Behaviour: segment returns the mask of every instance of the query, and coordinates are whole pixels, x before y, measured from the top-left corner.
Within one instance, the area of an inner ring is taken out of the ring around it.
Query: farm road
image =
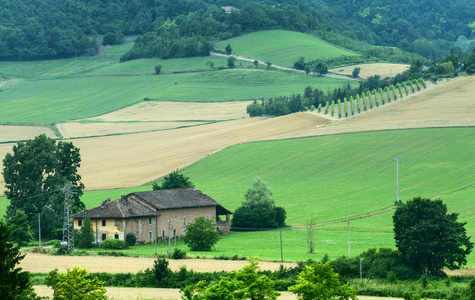
[[[243,56],[236,54],[227,55],[214,52],[210,52],[211,56],[219,57],[223,57],[227,58],[232,56],[236,58],[236,60],[252,62],[256,61],[256,59],[249,57]],[[328,73],[326,74],[319,74],[319,76],[335,78],[341,79],[358,81],[360,79],[353,78],[349,76]],[[305,71],[292,68],[288,68],[272,64],[271,67],[275,69],[282,70],[299,73],[305,73]],[[259,65],[267,65],[267,63],[259,60],[257,60]],[[318,75],[315,73],[310,71],[309,75]]]

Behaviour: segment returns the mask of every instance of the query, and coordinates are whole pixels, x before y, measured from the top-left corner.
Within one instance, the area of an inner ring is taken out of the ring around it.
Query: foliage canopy
[[[79,268],[75,266],[73,269],[69,269],[66,273],[59,274],[57,269],[50,272],[46,277],[46,284],[54,290],[53,300],[65,300],[69,299],[84,300],[109,299],[105,296],[106,290],[103,286],[103,282],[99,281],[96,276],[93,280],[85,268]]]
[[[0,219],[0,294],[3,299],[35,299],[36,296],[31,285],[28,272],[22,271],[22,268],[16,267],[25,256],[25,254],[21,254],[20,249],[12,242],[10,242],[11,234],[11,229]]]
[[[54,218],[46,218],[42,225],[58,228],[62,226],[62,215],[64,208],[64,193],[63,189],[66,184],[72,184],[71,192],[72,212],[76,213],[85,209],[85,205],[80,199],[84,189],[78,170],[81,160],[79,150],[70,142],[57,142],[43,134],[13,146],[13,153],[7,153],[3,161],[3,175],[5,182],[5,195],[10,201],[7,210],[7,217],[13,216],[17,210],[23,210],[31,223],[37,213],[43,213],[46,206],[55,212]],[[46,238],[53,231],[44,232]],[[33,232],[36,227],[32,227]]]
[[[323,263],[319,262],[312,265],[305,266],[303,271],[299,275],[296,285],[289,287],[289,291],[298,295],[299,300],[312,300],[317,299],[319,300],[334,299],[346,300],[351,299],[356,299],[356,292],[352,289],[340,282],[338,274],[333,272],[330,262]]]
[[[232,276],[224,276],[215,284],[207,285],[205,281],[201,281],[194,285],[190,285],[183,289],[182,290],[184,295],[182,297],[183,300],[209,300],[213,299],[220,300],[243,300],[248,299],[255,300],[275,300],[281,293],[274,291],[274,281],[266,275],[259,272],[259,269],[257,260],[250,260],[250,264],[246,265],[240,270],[232,272]]]
[[[161,187],[158,183],[154,183],[152,187],[154,191],[155,190],[180,189],[193,188],[195,187],[193,183],[191,182],[189,177],[184,176],[184,175],[179,173],[177,169],[164,177]]]
[[[250,229],[264,229],[284,227],[285,226],[286,212],[284,208],[275,206],[275,202],[271,197],[273,193],[266,183],[259,178],[256,178],[251,187],[248,188],[244,196],[245,200],[242,202],[242,206],[236,209],[233,215],[231,227],[235,230]]]
[[[420,274],[427,272],[432,274],[437,275],[441,272],[442,268],[446,267],[452,270],[458,268],[467,263],[466,257],[472,252],[473,244],[467,235],[465,227],[466,223],[457,222],[458,213],[454,213],[448,214],[446,205],[440,200],[432,200],[425,198],[417,197],[398,207],[393,217],[396,246],[403,257],[414,271]]]
[[[189,246],[192,251],[211,251],[214,246],[220,239],[218,230],[216,232],[216,224],[211,220],[204,217],[197,217],[193,223],[189,223],[186,227],[186,233],[183,238],[184,243]]]

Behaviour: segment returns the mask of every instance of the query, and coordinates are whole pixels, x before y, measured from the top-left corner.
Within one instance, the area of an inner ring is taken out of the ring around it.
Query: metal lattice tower
[[[74,249],[73,226],[73,220],[71,217],[72,210],[71,203],[71,184],[67,184],[64,189],[65,195],[64,210],[63,233],[63,238],[62,240],[66,247],[68,252]]]

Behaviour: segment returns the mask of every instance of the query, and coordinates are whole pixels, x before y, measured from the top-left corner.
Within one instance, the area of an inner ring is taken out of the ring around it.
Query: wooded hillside
[[[0,0],[0,60],[26,60],[71,57],[95,51],[97,45],[93,37],[102,36],[110,43],[120,42],[124,35],[140,35],[153,32],[169,19],[175,21],[181,36],[201,36],[210,39],[222,39],[264,29],[286,29],[304,32],[311,31],[334,43],[349,38],[353,40],[366,42],[373,45],[394,46],[429,57],[434,53],[440,55],[447,54],[457,41],[463,51],[469,50],[470,42],[475,30],[475,9],[473,1],[463,0],[446,1],[438,0],[426,0],[422,1],[406,0],[399,1],[373,0],[354,1],[346,0],[283,0],[278,4],[265,0],[245,0],[235,1],[213,0],[122,0],[118,1],[106,0],[68,0],[64,1],[52,0]],[[240,10],[226,15],[220,7],[230,5]]]

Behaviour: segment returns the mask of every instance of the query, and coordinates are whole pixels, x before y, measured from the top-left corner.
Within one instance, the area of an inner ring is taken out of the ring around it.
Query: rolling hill
[[[225,47],[230,44],[234,54],[238,54],[285,67],[293,67],[294,62],[303,56],[307,61],[326,58],[332,58],[344,55],[353,56],[358,54],[332,45],[311,35],[297,32],[281,30],[273,30],[271,31],[261,31],[252,33],[226,40],[217,42],[216,47],[224,51]]]

